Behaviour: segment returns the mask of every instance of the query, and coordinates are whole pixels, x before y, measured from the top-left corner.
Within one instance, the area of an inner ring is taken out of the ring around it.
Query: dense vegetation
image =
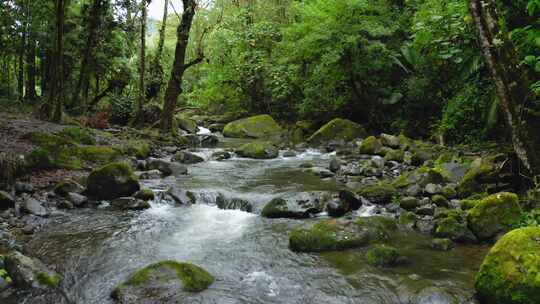
[[[472,142],[504,138],[508,133],[500,122],[500,105],[482,53],[467,1],[461,0],[444,1],[432,0],[331,1],[325,0],[296,1],[282,0],[265,1],[250,0],[246,1],[218,1],[198,8],[191,33],[188,59],[203,55],[205,60],[186,71],[180,103],[203,107],[216,111],[234,111],[263,112],[291,122],[303,119],[321,123],[337,116],[350,118],[377,130],[401,131],[413,135],[443,137],[449,142]],[[165,30],[164,47],[156,30],[150,31],[146,52],[137,51],[142,5],[136,1],[85,0],[62,3],[64,9],[61,56],[56,55],[58,3],[19,0],[2,2],[0,55],[2,68],[0,95],[6,103],[42,104],[52,112],[52,100],[62,98],[64,112],[74,115],[97,111],[109,111],[113,122],[126,122],[135,115],[136,103],[160,102],[165,90],[164,81],[171,69],[175,49],[178,7],[170,15]],[[540,84],[537,80],[540,67],[538,28],[539,2],[531,1],[492,1],[499,14],[500,35],[496,38],[499,44],[511,44],[516,58],[508,58],[527,79],[525,96],[527,100],[520,111],[536,117]],[[146,83],[137,76],[144,65]],[[159,21],[149,20],[153,28],[163,28]],[[58,96],[54,91],[57,83],[64,83]],[[145,99],[137,98],[140,90],[146,90]],[[141,65],[141,57],[146,53],[147,63]]]

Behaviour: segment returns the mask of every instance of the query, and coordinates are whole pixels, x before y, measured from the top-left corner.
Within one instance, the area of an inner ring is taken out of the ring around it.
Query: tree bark
[[[168,8],[169,1],[165,0],[163,17],[161,27],[159,31],[159,38],[158,45],[153,61],[152,65],[150,67],[150,80],[146,92],[146,98],[151,99],[158,97],[162,87],[163,83],[163,73],[164,75],[163,67],[161,63],[161,60],[164,47],[166,27],[167,26]]]
[[[30,31],[28,40],[27,51],[27,78],[25,100],[35,100],[37,96],[36,89],[36,41],[33,33]]]
[[[511,132],[514,151],[529,175],[533,177],[540,173],[540,158],[535,150],[538,147],[534,141],[526,122],[519,117],[519,109],[524,103],[526,96],[526,89],[523,88],[524,84],[518,75],[521,73],[515,71],[515,65],[511,61],[513,47],[509,46],[510,42],[506,41],[499,42],[496,38],[500,33],[497,24],[497,17],[495,9],[495,4],[489,0],[469,0],[469,8],[478,32],[482,52],[486,61],[496,87],[496,91],[505,117]],[[506,37],[504,34],[499,37]]]
[[[171,74],[165,94],[164,103],[161,120],[161,131],[168,132],[172,131],[175,110],[178,97],[182,92],[182,81],[184,73],[189,67],[198,63],[204,59],[200,56],[188,63],[185,63],[186,52],[188,44],[190,32],[197,4],[195,0],[183,0],[184,9],[182,15],[181,21],[177,29],[177,38],[174,61]]]
[[[151,1],[142,0],[141,7],[142,14],[141,19],[140,36],[140,47],[139,70],[139,93],[136,111],[134,118],[134,120],[136,123],[140,122],[143,114],[143,107],[145,102],[146,90],[145,82],[146,62],[146,37],[147,15],[147,4]]]
[[[55,71],[53,79],[53,89],[51,93],[51,99],[53,107],[52,110],[51,120],[58,123],[61,122],[64,102],[64,43],[63,39],[65,16],[65,0],[56,0],[56,35],[55,66]]]

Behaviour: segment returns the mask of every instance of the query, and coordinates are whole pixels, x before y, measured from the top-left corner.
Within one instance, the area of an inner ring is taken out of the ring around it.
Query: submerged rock
[[[311,144],[320,144],[338,140],[348,142],[358,138],[363,138],[367,136],[367,133],[363,127],[351,121],[346,119],[336,118],[323,126],[310,137],[308,138],[307,142]]]
[[[373,266],[382,267],[389,267],[396,266],[403,261],[399,252],[395,247],[384,245],[377,245],[372,248],[366,253],[366,258],[369,264]]]
[[[279,136],[282,132],[282,128],[278,125],[272,117],[268,115],[259,115],[231,122],[226,125],[223,130],[224,137],[247,138],[260,138],[265,139],[269,137],[275,136]]]
[[[540,227],[528,227],[511,231],[502,237],[493,247],[485,258],[476,277],[476,281],[475,286],[479,297],[483,303],[504,304],[533,304],[540,303]]]
[[[93,171],[89,176],[87,184],[87,194],[95,198],[107,200],[118,198],[118,197],[129,196],[138,191],[140,187],[138,180],[131,169],[128,164],[122,163],[112,163]]]
[[[58,287],[62,279],[57,273],[48,269],[40,260],[26,256],[19,252],[16,251],[6,256],[5,263],[6,269],[15,284],[16,285],[25,288],[53,289]]]
[[[251,203],[249,201],[237,198],[233,198],[229,199],[224,196],[223,194],[219,194],[217,198],[216,199],[216,204],[220,209],[227,210],[239,210],[247,212],[251,212],[253,211],[253,207]]]
[[[166,194],[172,198],[176,204],[181,205],[191,204],[195,204],[196,200],[195,196],[192,192],[182,189],[177,186],[171,186],[166,192]]]
[[[278,157],[279,153],[278,149],[272,144],[268,142],[254,142],[243,145],[235,151],[240,156],[248,158],[261,159],[270,159]]]
[[[185,151],[181,151],[177,153],[176,153],[174,157],[173,158],[174,161],[179,162],[185,164],[194,164],[202,162],[204,162],[204,158],[201,157],[195,154]]]
[[[163,175],[167,176],[174,175],[172,176],[177,176],[186,175],[188,172],[188,168],[183,165],[159,159],[149,159],[148,162],[147,166],[149,170],[159,170]]]
[[[201,267],[188,263],[184,263],[173,261],[162,261],[145,267],[131,275],[127,281],[116,287],[111,296],[118,303],[122,304],[145,303],[181,303],[193,293],[200,292],[208,288],[215,280],[213,276]]]
[[[220,161],[224,160],[229,159],[232,157],[231,153],[230,153],[226,151],[216,151],[218,152],[214,152],[211,157],[216,160],[219,161]]]
[[[308,218],[313,215],[322,211],[321,205],[317,202],[306,202],[291,200],[286,200],[282,198],[275,198],[265,205],[261,213],[262,217],[273,218],[290,218],[297,219]]]
[[[141,199],[138,199],[134,197],[121,197],[112,201],[111,204],[113,207],[124,210],[142,210],[147,209],[151,207],[149,203],[148,202]]]

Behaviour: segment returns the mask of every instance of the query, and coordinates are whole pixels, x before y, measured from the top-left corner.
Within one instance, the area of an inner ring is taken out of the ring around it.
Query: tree
[[[167,24],[168,10],[169,1],[165,0],[164,7],[164,12],[160,30],[159,31],[159,37],[158,44],[154,58],[152,64],[150,68],[150,82],[148,85],[146,97],[150,99],[154,98],[158,96],[162,86],[163,82],[163,66],[161,60],[163,52],[165,41],[165,36]]]
[[[61,122],[64,103],[64,78],[65,74],[64,65],[64,34],[65,12],[66,5],[64,0],[56,0],[55,4],[56,18],[56,33],[55,48],[53,64],[53,73],[51,79],[51,89],[49,93],[49,116],[53,122]]]
[[[146,38],[147,16],[147,5],[152,1],[148,0],[143,0],[141,3],[141,14],[140,41],[139,69],[139,96],[138,96],[136,112],[134,116],[134,122],[136,123],[141,121],[143,113],[143,107],[145,102],[146,90],[145,82],[146,62]]]
[[[520,110],[527,99],[528,82],[518,68],[514,54],[514,49],[512,43],[503,37],[507,37],[497,23],[499,19],[494,1],[490,0],[469,0],[469,6],[478,34],[482,52],[490,71],[503,112],[511,132],[514,151],[529,175],[534,176],[540,174],[540,157],[537,152],[539,145],[534,139],[527,123],[520,116]]]
[[[189,39],[190,32],[197,5],[196,0],[183,0],[183,11],[180,24],[177,28],[176,35],[177,39],[173,64],[167,88],[165,93],[163,109],[161,119],[161,127],[162,131],[167,132],[172,131],[173,123],[177,100],[182,91],[182,81],[185,71],[190,67],[201,62],[204,58],[201,51],[196,58],[185,64],[186,55]]]

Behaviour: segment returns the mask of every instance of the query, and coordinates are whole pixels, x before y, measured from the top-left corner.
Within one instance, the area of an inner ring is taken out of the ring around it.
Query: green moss
[[[52,288],[57,288],[59,285],[62,279],[58,274],[50,274],[42,272],[37,274],[36,278],[38,282],[42,285]]]
[[[460,197],[467,197],[480,192],[485,192],[486,190],[484,183],[487,180],[493,179],[493,177],[498,172],[493,164],[485,164],[485,163],[478,166],[472,167],[465,175],[458,185],[457,190]]]
[[[134,197],[145,201],[149,201],[154,200],[155,196],[154,192],[152,190],[148,189],[141,189],[141,190],[137,192],[134,196]]]
[[[436,238],[432,240],[432,242],[431,247],[436,250],[444,251],[448,251],[455,247],[455,245],[453,241],[447,238]]]
[[[89,195],[102,199],[113,199],[118,197],[131,195],[140,189],[137,177],[136,177],[128,164],[124,163],[112,163],[93,171],[88,177],[87,184],[87,191]]]
[[[110,147],[106,146],[84,146],[79,148],[80,158],[83,160],[98,163],[106,163],[111,162],[117,159],[121,155],[118,151]]]
[[[188,263],[182,263],[168,260],[149,265],[138,271],[131,276],[126,283],[119,286],[118,289],[124,288],[127,286],[140,286],[149,283],[153,273],[158,273],[164,269],[167,269],[175,271],[177,280],[178,278],[182,283],[184,292],[199,292],[209,287],[215,280],[213,276],[201,267]]]
[[[364,128],[358,124],[346,119],[337,118],[332,120],[323,126],[311,136],[308,140],[309,143],[314,144],[318,144],[330,141],[337,140],[350,141],[359,138],[363,138],[367,136],[367,134]]]
[[[436,205],[440,207],[448,207],[449,205],[449,201],[444,196],[440,195],[434,195],[432,198],[432,202]]]
[[[469,227],[476,236],[481,240],[488,240],[496,236],[497,234],[505,232],[511,229],[512,225],[519,220],[521,213],[521,208],[518,202],[518,198],[516,194],[504,192],[491,195],[479,201],[473,208],[468,211],[467,218],[469,225]]]
[[[464,210],[469,210],[473,208],[478,204],[479,200],[465,199],[460,202],[461,209]]]
[[[366,257],[369,264],[374,266],[381,267],[387,267],[396,265],[400,256],[399,251],[395,248],[390,246],[384,245],[377,245],[372,248],[366,253]]]
[[[373,203],[378,204],[386,204],[391,202],[393,197],[397,192],[397,190],[392,184],[384,182],[380,182],[380,183],[372,185],[366,186],[357,191],[357,194],[369,200]]]
[[[417,217],[415,213],[411,212],[405,212],[400,215],[398,222],[400,225],[409,226],[414,226],[417,219]]]
[[[266,138],[279,135],[283,132],[281,128],[271,116],[267,115],[259,115],[231,122],[227,124],[224,128],[223,132],[224,136],[228,137],[245,138]]]
[[[128,155],[137,157],[139,159],[147,159],[151,151],[151,147],[149,143],[145,141],[130,141],[125,148],[125,153]]]
[[[277,148],[270,143],[266,142],[253,142],[251,143],[245,144],[240,147],[236,151],[240,156],[245,157],[259,159],[270,159],[278,157],[278,152]]]
[[[334,220],[327,220],[325,221],[321,221],[309,228],[297,228],[291,231],[289,235],[289,246],[291,250],[298,252],[318,252],[342,250],[359,247],[364,245],[369,241],[369,237],[367,234],[358,232],[354,229],[350,230],[343,226],[338,222]]]
[[[484,303],[511,304],[533,304],[540,303],[540,241],[540,227],[529,227],[514,230],[508,233],[497,242],[490,251],[484,260],[476,277],[475,287],[480,298]]]
[[[402,150],[397,150],[389,149],[385,154],[385,160],[390,161],[404,162],[404,151]]]
[[[12,284],[12,280],[8,273],[5,269],[1,268],[0,269],[0,278],[4,279],[6,283],[10,284],[11,282]]]
[[[457,192],[454,187],[448,186],[444,186],[442,190],[442,194],[445,198],[450,199],[452,199],[456,197],[457,196]]]
[[[371,154],[369,155],[377,154],[379,153],[381,148],[382,148],[382,143],[376,137],[372,136],[370,136],[363,140],[360,146],[359,151],[361,154]]]
[[[92,134],[88,129],[84,129],[80,127],[76,126],[70,126],[65,128],[57,134],[59,135],[59,136],[70,139],[75,142],[82,144],[89,145],[95,145],[95,140]]]
[[[182,115],[178,115],[174,118],[178,126],[179,127],[184,130],[190,133],[197,133],[198,131],[198,127],[196,121],[181,114]]]

